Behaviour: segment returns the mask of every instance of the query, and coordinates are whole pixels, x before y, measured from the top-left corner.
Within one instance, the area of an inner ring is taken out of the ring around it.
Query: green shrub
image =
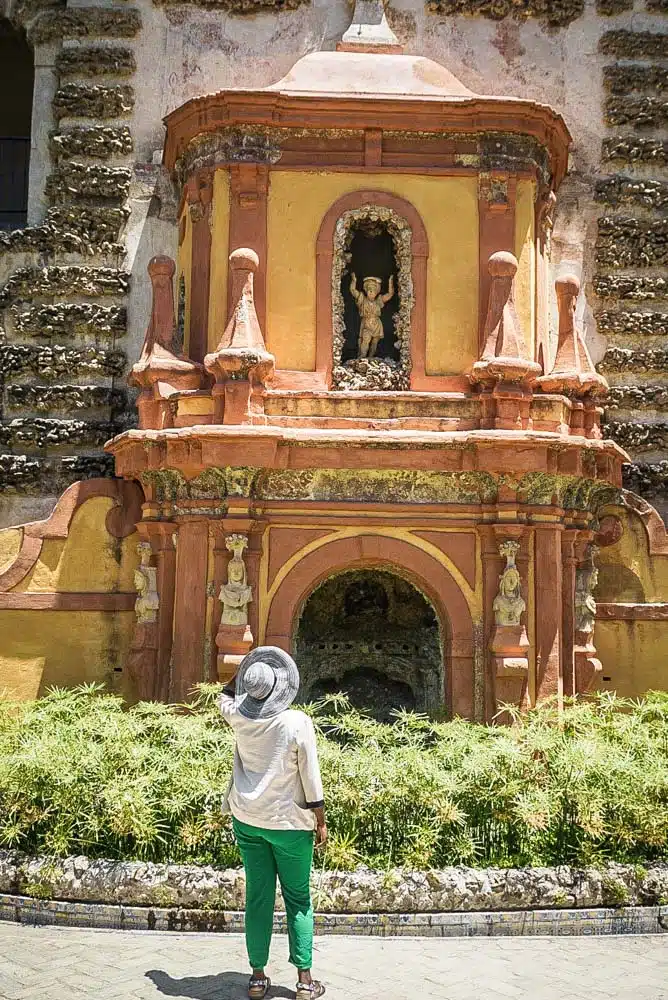
[[[571,704],[561,715],[548,703],[520,717],[512,728],[480,726],[461,720],[439,724],[409,713],[399,713],[393,725],[382,725],[356,712],[340,696],[306,707],[317,725],[331,839],[328,852],[317,863],[342,870],[362,863],[381,870],[398,866],[426,869],[448,865],[596,864],[612,859],[636,863],[668,858],[668,695],[655,693],[638,702],[620,701],[609,695]],[[0,703],[0,846],[56,856],[81,853],[97,857],[238,865],[239,859],[228,820],[219,809],[231,766],[233,738],[214,706],[218,687],[204,684],[190,707],[143,703],[126,710],[121,700],[94,687],[52,691],[37,702]]]

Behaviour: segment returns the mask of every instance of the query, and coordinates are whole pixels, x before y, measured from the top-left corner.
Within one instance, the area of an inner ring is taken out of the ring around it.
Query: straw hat
[[[250,651],[241,662],[236,679],[236,702],[238,711],[248,719],[265,719],[272,718],[288,708],[296,697],[300,683],[299,673],[295,662],[289,654],[276,646],[260,646]]]

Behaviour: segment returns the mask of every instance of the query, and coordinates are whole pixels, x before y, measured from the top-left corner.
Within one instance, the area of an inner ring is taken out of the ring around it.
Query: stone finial
[[[553,367],[550,373],[541,377],[537,381],[540,388],[547,392],[557,392],[577,397],[586,396],[603,396],[608,388],[607,380],[596,371],[581,331],[577,327],[575,319],[575,310],[580,288],[580,281],[574,274],[567,274],[556,280],[555,284],[559,313],[559,329],[557,350]]]
[[[514,303],[513,285],[519,262],[512,253],[500,250],[489,257],[489,271],[491,279],[487,313],[484,332],[484,344],[481,358],[473,367],[471,378],[473,382],[493,384],[500,382],[532,383],[540,373],[540,366],[528,358],[526,344]]]
[[[230,254],[229,259],[232,275],[232,301],[236,303],[229,322],[215,351],[207,355],[204,360],[205,368],[220,382],[231,380],[245,380],[257,384],[264,384],[272,377],[275,366],[274,356],[267,351],[254,304],[254,275],[259,265],[259,258],[252,249],[238,248]]]
[[[161,397],[176,391],[199,388],[201,383],[202,367],[180,354],[174,352],[176,330],[174,310],[173,281],[175,263],[170,257],[160,255],[152,258],[147,267],[152,286],[152,303],[151,314],[140,358],[132,368],[128,378],[129,383],[147,390],[155,388]],[[166,391],[160,391],[159,383],[165,383]]]
[[[337,51],[373,52],[383,54],[401,54],[403,48],[387,22],[384,0],[356,0],[352,23],[337,46]]]

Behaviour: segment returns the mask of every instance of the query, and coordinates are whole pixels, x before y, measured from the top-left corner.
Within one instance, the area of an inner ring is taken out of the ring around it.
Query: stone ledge
[[[614,385],[610,387],[605,403],[606,411],[612,411],[620,409],[631,410],[638,408],[657,410],[665,410],[668,406],[668,385],[654,384],[652,385]]]
[[[640,96],[616,96],[607,98],[604,104],[604,119],[607,125],[614,126],[631,124],[636,128],[658,127],[668,123],[668,101],[658,97]]]
[[[136,69],[136,61],[132,50],[126,47],[110,46],[90,46],[85,47],[61,49],[56,58],[56,67],[61,76],[75,75],[93,77],[105,75],[126,76],[132,75]]]
[[[668,312],[646,312],[623,310],[618,312],[608,311],[601,312],[596,317],[599,332],[608,336],[657,336],[668,335]]]
[[[637,205],[646,208],[653,209],[662,208],[668,204],[668,183],[650,179],[630,177],[623,175],[617,175],[596,181],[594,200],[614,207],[625,204]]]
[[[30,374],[36,378],[48,379],[81,374],[112,378],[122,376],[127,367],[127,359],[124,352],[117,350],[107,350],[94,347],[72,348],[58,345],[46,346],[0,343],[0,367],[6,380],[18,375]]]
[[[623,466],[623,484],[625,488],[649,500],[656,499],[665,499],[668,483],[668,460],[650,463],[631,463]]]
[[[666,298],[668,294],[668,280],[660,276],[643,276],[612,274],[596,274],[593,283],[596,295],[602,298],[616,298],[640,301]]]
[[[634,31],[623,29],[618,29],[604,33],[599,42],[599,50],[604,54],[614,55],[624,58],[654,57],[659,58],[668,58],[668,33],[641,31]]]
[[[634,5],[634,0],[596,0],[596,10],[598,14],[605,16],[615,16],[626,11],[632,10]]]
[[[479,16],[495,20],[501,20],[510,16],[519,19],[533,18],[544,21],[553,26],[566,26],[581,16],[584,11],[584,0],[562,0],[558,3],[554,3],[549,0],[427,0],[427,10],[433,14]]]
[[[35,251],[46,254],[63,253],[75,253],[84,256],[100,253],[104,254],[125,255],[125,247],[118,241],[119,233],[130,215],[130,211],[117,205],[60,205],[49,209],[43,225],[0,233],[0,253],[10,253]],[[63,189],[67,172],[64,172],[62,189],[65,197],[72,193]],[[93,182],[89,182],[89,189],[94,190]]]
[[[663,168],[668,162],[668,141],[649,137],[626,135],[603,139],[602,160],[608,162],[618,161],[631,164],[636,163],[650,163]]]
[[[128,197],[132,175],[130,168],[121,166],[116,167],[99,164],[86,164],[75,162],[70,162],[47,177],[46,195],[53,202],[64,202],[73,198],[96,199],[107,201],[124,202]]]
[[[64,117],[73,118],[110,119],[128,115],[132,112],[135,99],[134,90],[129,84],[106,86],[69,83],[59,88],[53,99],[52,106],[54,115],[58,120]]]
[[[126,156],[133,152],[133,142],[130,130],[127,126],[76,126],[63,132],[53,134],[50,139],[51,157],[57,162],[62,159],[68,160],[72,157],[83,156],[99,159],[106,159],[112,156]]]
[[[611,863],[602,868],[575,869],[568,866],[515,869],[455,867],[428,871],[375,871],[363,867],[351,872],[313,872],[314,905],[324,913],[407,913],[495,911],[655,905],[668,900],[668,864],[627,865]],[[217,869],[210,865],[156,864],[148,862],[122,862],[73,856],[63,859],[32,857],[13,850],[0,850],[0,892],[82,903],[90,902],[129,906],[158,906],[183,909],[199,907],[209,911],[244,909],[245,883],[243,869]]]
[[[27,267],[19,269],[13,273],[0,293],[0,306],[11,300],[29,301],[36,296],[48,296],[76,294],[94,297],[108,295],[124,295],[129,291],[130,273],[111,268],[70,265],[54,265],[45,268]]]
[[[602,360],[597,367],[600,372],[605,374],[635,372],[633,373],[663,372],[668,369],[668,348],[645,351],[635,351],[631,349],[616,347],[608,347]]]
[[[109,456],[102,454],[65,456],[58,459],[49,459],[21,454],[0,454],[0,492],[25,495],[57,495],[75,481],[92,478],[108,478],[113,476],[113,461]]]
[[[622,934],[660,934],[668,931],[668,906],[571,910],[542,910],[502,912],[329,914],[316,912],[314,918],[316,935],[354,935],[380,937],[415,937],[564,936]],[[37,926],[53,925],[103,929],[213,933],[244,933],[244,914],[240,911],[177,910],[157,907],[149,908],[43,901],[18,896],[0,895],[0,920]],[[279,912],[274,915],[273,933],[284,934],[288,931],[285,915]]]
[[[186,5],[205,7],[210,10],[223,10],[231,14],[246,15],[252,15],[268,11],[277,12],[293,10],[311,2],[311,0],[153,0],[154,5],[162,7],[177,5],[181,6]]]
[[[668,262],[668,220],[662,219],[652,222],[630,217],[603,217],[598,220],[598,234],[595,247],[597,265],[605,268],[648,267],[660,266]]]
[[[668,69],[661,66],[653,65],[646,66],[641,64],[620,64],[603,67],[604,84],[614,95],[623,95],[633,90],[640,91],[647,90],[653,92],[666,90],[668,86]]]
[[[127,329],[127,312],[125,306],[105,306],[89,303],[56,303],[33,306],[23,310],[16,306],[12,307],[11,314],[17,333],[34,337],[76,336],[113,337],[126,335]]]
[[[27,447],[41,449],[67,445],[100,447],[120,429],[108,420],[101,421],[36,417],[21,417],[0,423],[0,446],[20,449]]]
[[[6,404],[9,409],[21,408],[39,412],[87,410],[105,408],[120,410],[128,407],[127,395],[124,390],[94,385],[46,385],[36,384],[12,384],[5,388]]]
[[[668,451],[668,422],[642,423],[635,421],[606,421],[604,423],[604,436],[612,440],[625,450],[635,453],[651,451]]]
[[[140,12],[135,8],[71,7],[66,9],[47,11],[31,26],[28,33],[30,41],[34,44],[43,44],[63,38],[70,39],[77,39],[93,37],[104,38],[133,38],[142,27]]]

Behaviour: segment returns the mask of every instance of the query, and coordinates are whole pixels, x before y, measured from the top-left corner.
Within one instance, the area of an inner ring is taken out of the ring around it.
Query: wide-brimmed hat
[[[236,703],[238,711],[248,719],[267,719],[275,716],[289,707],[296,697],[300,683],[298,668],[292,657],[282,649],[274,646],[260,646],[250,651],[241,662],[236,679]]]

